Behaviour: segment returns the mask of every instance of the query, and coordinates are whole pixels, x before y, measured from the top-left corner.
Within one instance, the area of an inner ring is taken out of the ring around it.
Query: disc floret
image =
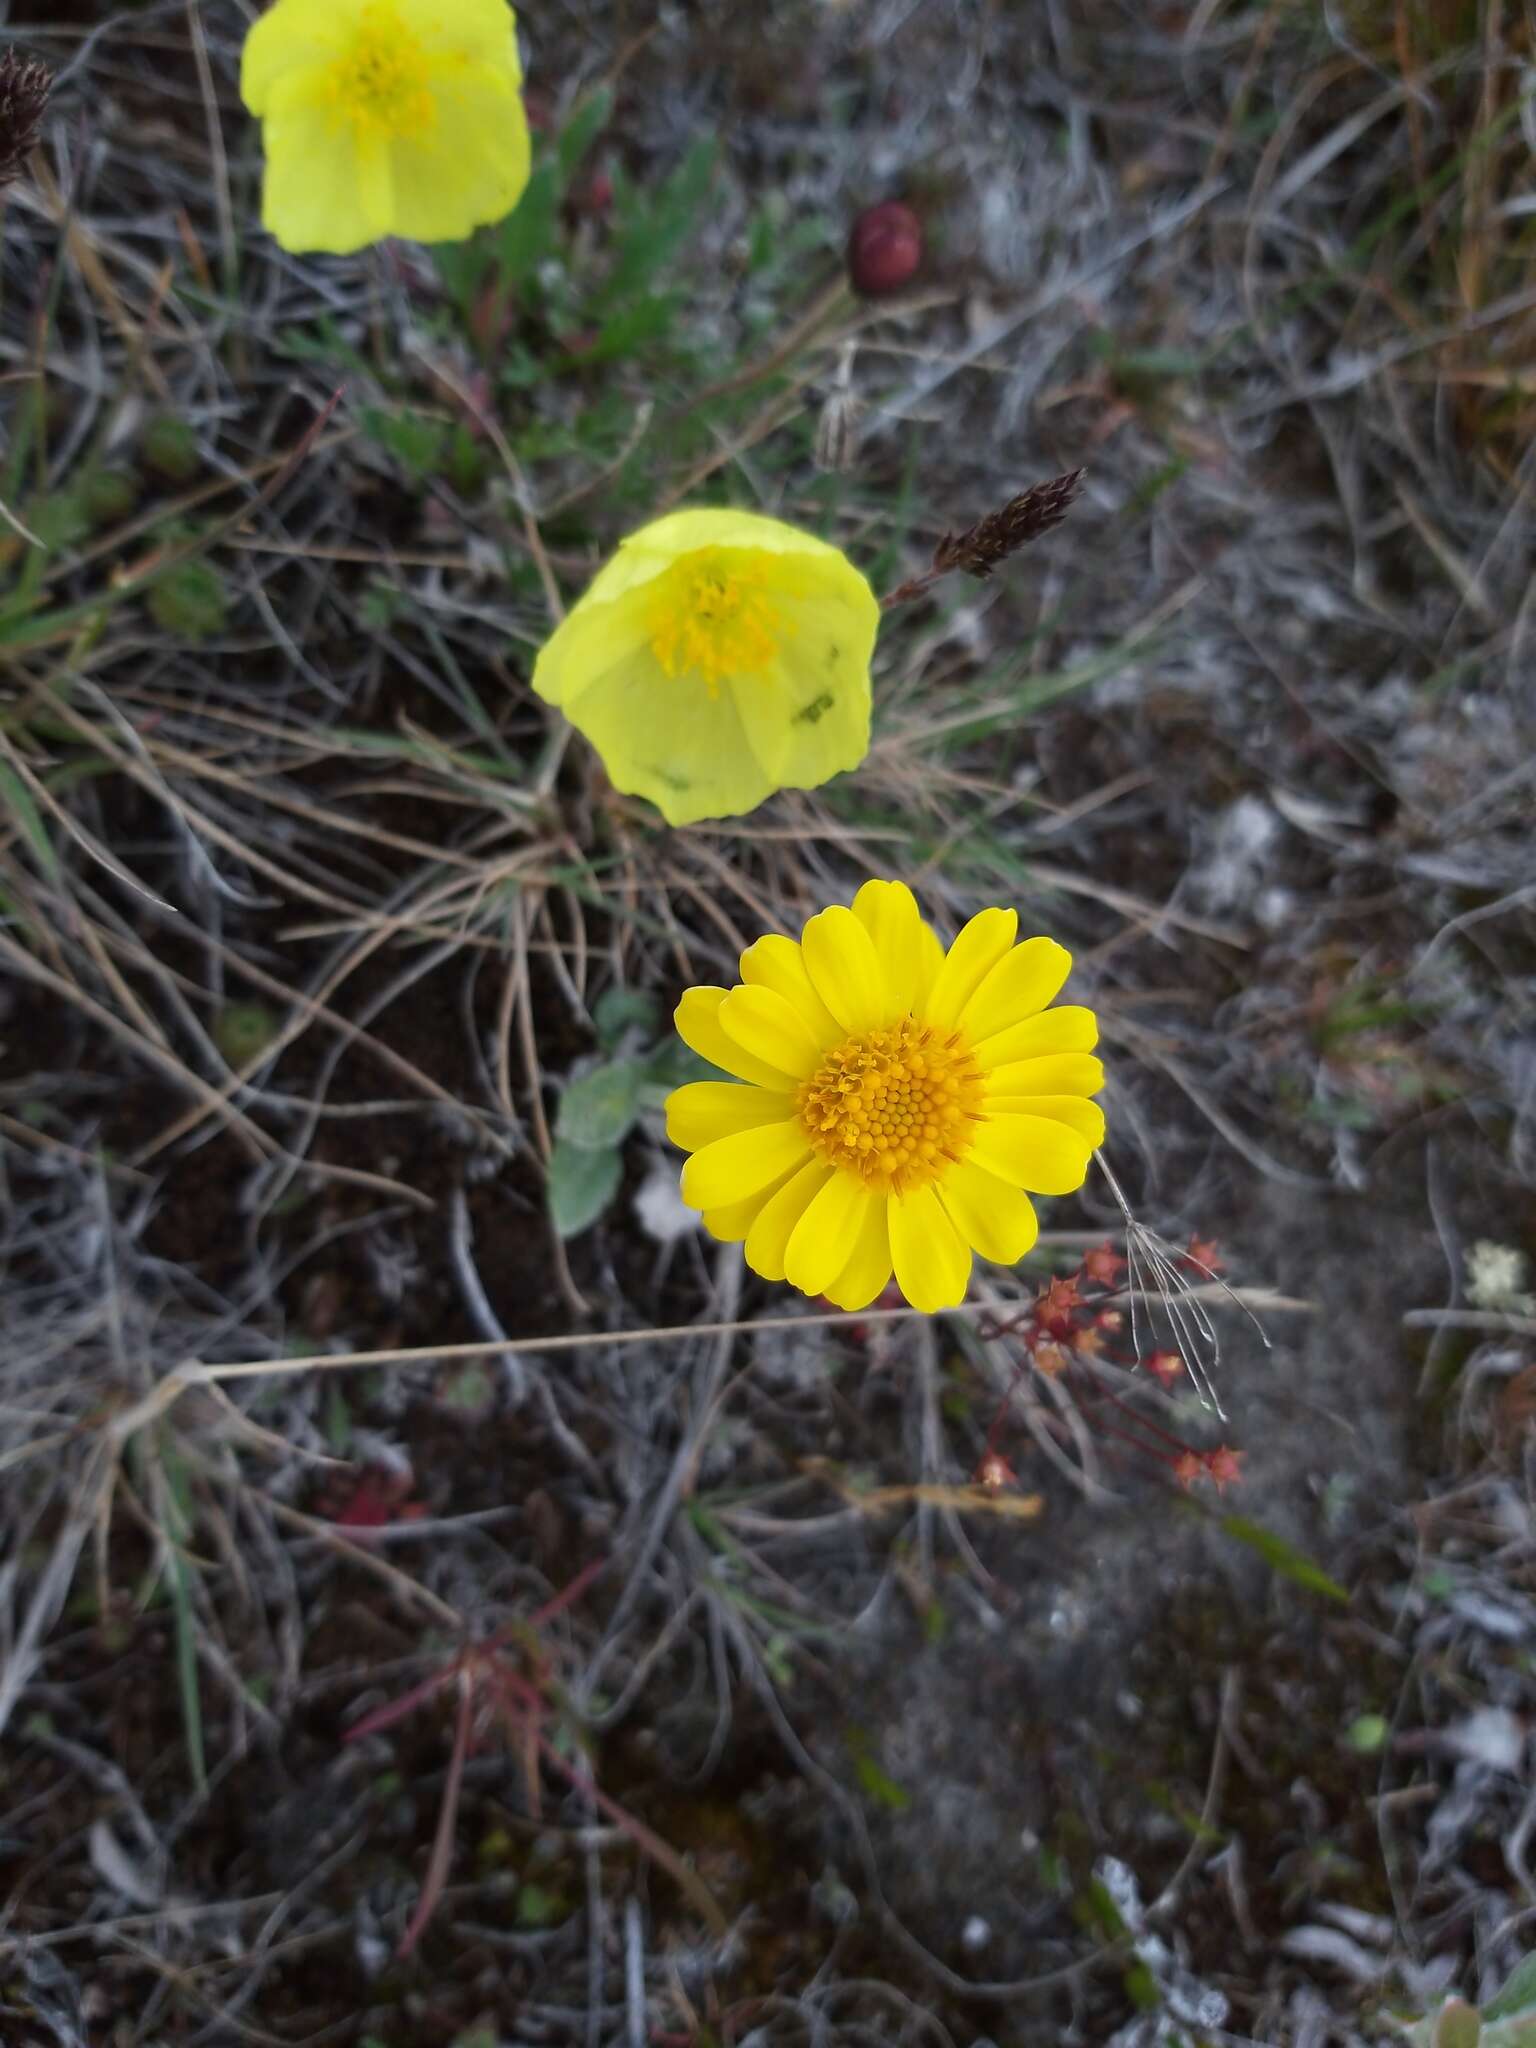
[[[980,1119],[984,1076],[958,1031],[945,1034],[907,1015],[886,1028],[852,1036],[828,1054],[799,1092],[796,1108],[814,1149],[832,1166],[857,1173],[873,1192],[905,1194],[940,1180],[947,1166],[959,1164],[971,1147],[973,1129]]]

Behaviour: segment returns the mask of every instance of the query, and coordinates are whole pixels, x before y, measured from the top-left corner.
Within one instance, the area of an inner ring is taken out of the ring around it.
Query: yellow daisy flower
[[[866,580],[838,549],[771,517],[723,509],[694,509],[663,516],[624,541],[538,655],[532,685],[591,740],[617,789],[649,798],[672,825],[748,812],[777,788],[813,788],[862,761],[869,745],[870,661],[880,612]]]
[[[262,120],[266,156],[262,224],[289,251],[348,253],[391,234],[432,243],[458,240],[511,211],[529,180],[530,152],[512,10],[504,0],[278,0],[250,29],[242,54],[241,93],[248,110]]]
[[[903,883],[871,880],[848,908],[829,908],[808,920],[798,943],[777,934],[761,938],[740,957],[741,985],[689,989],[675,1013],[676,1028],[691,1049],[738,1079],[681,1086],[667,1100],[668,1135],[688,1153],[681,1193],[717,1239],[742,1242],[751,1269],[851,1310],[867,1306],[894,1277],[912,1306],[930,1312],[958,1305],[967,1293],[973,1253],[1010,1266],[1032,1247],[1039,1227],[1028,1192],[1056,1195],[1077,1189],[1104,1134],[1104,1114],[1090,1099],[1103,1085],[1095,1015],[1084,1007],[1049,1008],[1071,969],[1068,951],[1046,936],[1016,942],[1017,912],[992,907],[972,918],[946,952]]]

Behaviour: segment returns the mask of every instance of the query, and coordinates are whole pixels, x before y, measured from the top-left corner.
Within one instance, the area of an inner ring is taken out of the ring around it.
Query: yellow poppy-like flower
[[[512,9],[503,0],[278,0],[250,29],[242,54],[241,93],[248,110],[262,120],[265,155],[263,225],[290,252],[348,253],[391,234],[432,243],[458,240],[509,213],[529,181],[530,151]]]
[[[597,750],[616,789],[649,798],[673,825],[748,812],[777,788],[814,788],[862,760],[869,746],[870,662],[880,609],[867,581],[837,548],[771,517],[724,509],[693,509],[666,515],[625,540],[540,652],[532,685],[545,700],[558,705]]]
[[[742,1242],[751,1269],[852,1311],[872,1302],[893,1275],[911,1305],[930,1312],[959,1305],[967,1293],[973,1254],[1010,1266],[1033,1246],[1039,1225],[1027,1193],[1064,1194],[1079,1188],[1104,1133],[1104,1114],[1090,1098],[1104,1085],[1094,1013],[1076,1005],[1050,1008],[1071,967],[1068,951],[1047,936],[1016,943],[1017,912],[992,907],[971,918],[946,952],[904,883],[871,880],[848,908],[825,909],[806,923],[799,943],[778,934],[761,938],[741,955],[739,986],[690,988],[675,1013],[676,1028],[692,1050],[738,1079],[683,1085],[667,1099],[668,1135],[688,1153],[681,1193],[717,1239]]]

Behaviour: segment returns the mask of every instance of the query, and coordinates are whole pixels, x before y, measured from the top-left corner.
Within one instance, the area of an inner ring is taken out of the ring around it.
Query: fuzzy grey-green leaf
[[[561,1238],[571,1238],[591,1226],[611,1203],[622,1179],[622,1162],[617,1150],[591,1150],[560,1140],[555,1144],[549,1162],[547,1190],[550,1217]]]

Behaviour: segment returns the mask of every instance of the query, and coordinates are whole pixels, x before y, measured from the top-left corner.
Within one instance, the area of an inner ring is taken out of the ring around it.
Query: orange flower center
[[[814,1148],[831,1166],[857,1174],[877,1192],[906,1194],[936,1181],[969,1150],[981,1110],[984,1082],[976,1060],[957,1032],[945,1036],[908,1015],[890,1028],[854,1035],[825,1057],[814,1075],[801,1085],[796,1103],[800,1120]]]
[[[436,103],[425,82],[429,68],[426,47],[390,0],[369,0],[349,44],[326,66],[324,92],[336,120],[350,124],[359,140],[415,140],[432,130],[437,120]]]
[[[650,600],[651,649],[668,677],[674,679],[696,672],[702,676],[712,697],[717,696],[719,683],[726,677],[762,671],[771,664],[790,629],[768,592],[773,557],[764,550],[705,548],[683,557],[654,582]]]

